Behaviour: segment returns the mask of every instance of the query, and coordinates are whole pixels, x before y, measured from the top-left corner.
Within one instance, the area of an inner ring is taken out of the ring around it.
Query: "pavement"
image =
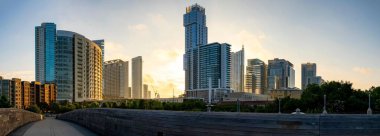
[[[31,123],[28,124],[21,127],[9,134],[9,136],[98,136],[95,133],[83,127],[73,123],[60,120],[56,119],[53,117],[48,117],[44,119],[44,120]]]

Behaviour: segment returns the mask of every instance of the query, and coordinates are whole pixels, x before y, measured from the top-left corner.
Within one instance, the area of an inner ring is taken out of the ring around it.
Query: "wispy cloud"
[[[24,71],[0,71],[0,76],[1,76],[5,79],[17,78],[21,78],[21,80],[26,81],[33,81],[35,80],[34,73],[35,73],[34,71],[26,70]]]
[[[354,67],[352,70],[355,72],[359,73],[363,75],[369,75],[373,73],[373,69],[369,68],[361,67]]]

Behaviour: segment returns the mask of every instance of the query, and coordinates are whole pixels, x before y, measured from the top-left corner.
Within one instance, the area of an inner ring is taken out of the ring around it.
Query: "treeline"
[[[288,97],[280,99],[281,103],[281,113],[289,113],[294,112],[297,108],[301,109],[301,112],[310,113],[314,113],[318,114],[323,112],[323,107],[324,95],[326,95],[326,108],[328,113],[349,114],[365,114],[368,108],[368,95],[371,94],[371,108],[374,113],[380,113],[380,87],[373,87],[367,90],[358,90],[352,88],[352,83],[348,82],[342,82],[330,81],[332,82],[327,82],[321,85],[310,85],[306,88],[301,96],[301,99],[292,99]],[[30,106],[27,110],[39,113],[49,112],[59,114],[77,109],[90,108],[111,108],[134,109],[159,110],[188,111],[207,111],[206,103],[200,100],[186,100],[182,103],[164,102],[160,102],[156,100],[139,100],[129,100],[109,102],[99,102],[53,103],[49,105],[45,103]],[[279,101],[277,98],[275,101],[262,104],[252,104],[241,102],[240,104],[236,103],[220,103],[212,106],[212,111],[237,112],[235,111],[246,112],[277,113],[279,105]],[[9,102],[5,97],[1,97],[0,102],[0,107],[5,107],[10,106]]]

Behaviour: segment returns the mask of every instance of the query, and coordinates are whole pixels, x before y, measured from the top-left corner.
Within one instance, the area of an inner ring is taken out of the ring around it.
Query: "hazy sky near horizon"
[[[184,52],[184,37],[183,16],[186,6],[197,3],[206,8],[208,32],[208,42],[230,43],[233,51],[238,51],[244,43],[246,59],[258,58],[266,62],[270,59],[279,58],[288,60],[294,64],[296,72],[296,86],[301,87],[301,64],[308,62],[317,63],[317,75],[328,81],[335,80],[352,81],[354,88],[367,89],[373,86],[380,86],[380,1],[372,0],[281,0],[199,0],[195,1],[175,0],[146,1],[142,0],[22,0],[18,1],[10,0],[0,0],[0,66],[0,76],[7,78],[18,77],[29,81],[34,80],[34,27],[44,22],[56,22],[58,30],[67,30],[79,33],[92,40],[105,39],[105,60],[121,59],[130,61],[134,56],[142,56],[144,63],[144,83],[151,84],[158,90],[162,97],[172,97],[172,88],[175,88],[175,95],[183,93],[184,85],[184,74],[182,60],[182,56]]]

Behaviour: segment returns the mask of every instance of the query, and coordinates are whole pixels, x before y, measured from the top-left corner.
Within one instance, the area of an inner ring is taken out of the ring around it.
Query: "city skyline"
[[[380,47],[376,45],[380,42],[376,39],[380,34],[375,24],[379,24],[380,20],[375,18],[380,18],[375,12],[369,12],[376,10],[376,4],[369,8],[365,8],[364,4],[371,5],[371,1],[367,3],[343,2],[328,2],[332,5],[341,5],[336,9],[324,10],[326,5],[317,2],[313,3],[296,3],[289,1],[285,3],[279,2],[248,1],[242,3],[207,1],[192,1],[188,3],[181,1],[170,2],[166,1],[145,3],[144,9],[132,8],[136,5],[142,6],[145,2],[137,3],[133,1],[125,2],[121,1],[92,3],[88,1],[80,1],[72,7],[63,6],[71,4],[75,1],[67,1],[22,3],[7,1],[1,1],[0,16],[4,21],[2,27],[6,30],[0,33],[0,43],[4,50],[0,52],[5,56],[16,55],[21,57],[1,57],[0,74],[5,78],[19,78],[30,81],[34,80],[34,32],[33,28],[43,22],[54,22],[60,30],[71,30],[80,33],[91,39],[105,39],[105,61],[116,59],[130,60],[135,56],[144,56],[144,83],[155,85],[161,96],[172,97],[172,88],[176,89],[176,95],[184,93],[184,74],[182,60],[184,49],[184,31],[182,19],[186,7],[197,2],[206,9],[209,43],[216,42],[225,42],[231,44],[231,51],[236,52],[244,43],[246,51],[244,60],[259,58],[266,63],[270,60],[276,58],[286,59],[294,64],[296,87],[301,88],[301,64],[308,62],[318,63],[318,74],[328,81],[335,80],[352,81],[355,88],[366,89],[380,84],[379,64],[376,64],[376,58],[380,58],[376,52]],[[26,15],[40,5],[51,4],[51,6],[42,8],[36,11],[36,15]],[[90,4],[84,7],[84,14],[72,14],[80,11],[77,6]],[[92,13],[85,21],[78,21],[85,15]],[[235,7],[241,6],[240,10],[227,9],[228,6]],[[155,3],[169,8],[154,8]],[[121,17],[109,15],[108,14],[121,12]],[[342,15],[345,11],[350,12],[352,16]],[[250,10],[244,3],[248,3],[253,6]],[[312,17],[307,16],[309,12],[316,15]],[[31,21],[17,21],[26,18]],[[310,20],[300,18],[303,17],[310,17]],[[364,18],[373,17],[370,21]],[[95,7],[98,11],[90,10]],[[73,11],[66,10],[73,7]],[[352,23],[353,18],[358,21]],[[306,11],[301,14],[297,11]],[[16,45],[13,41],[19,41]],[[322,20],[327,22],[316,22]],[[135,16],[137,12],[140,16]]]

